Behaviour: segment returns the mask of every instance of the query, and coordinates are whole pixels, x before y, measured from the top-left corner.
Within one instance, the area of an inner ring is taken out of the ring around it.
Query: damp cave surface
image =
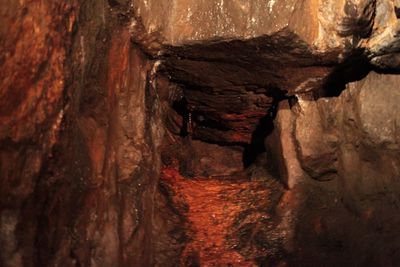
[[[273,130],[273,113],[261,118],[255,130],[251,135],[251,140],[249,144],[241,144],[225,142],[217,144],[192,139],[193,132],[199,127],[215,127],[215,124],[208,124],[201,121],[198,125],[189,125],[194,123],[191,118],[197,112],[192,109],[182,108],[181,104],[188,104],[185,100],[174,106],[182,116],[182,127],[178,143],[172,151],[168,147],[164,155],[164,166],[162,170],[160,182],[167,195],[171,195],[173,205],[180,205],[185,204],[186,227],[192,231],[190,238],[182,253],[182,257],[185,266],[252,266],[276,263],[284,258],[284,252],[282,248],[282,239],[276,229],[279,222],[275,215],[275,209],[283,193],[284,186],[279,180],[277,169],[273,160],[269,161],[265,141],[267,137]]]
[[[73,0],[69,1],[3,1],[0,19],[0,267],[72,266],[164,266],[274,266],[278,267],[303,266],[399,266],[400,237],[397,230],[400,220],[400,105],[399,9],[395,0],[339,1],[252,0],[248,1],[186,0]]]
[[[308,255],[299,262],[292,260],[288,248],[287,212],[291,209],[308,209],[307,204],[299,203],[304,196],[295,190],[289,190],[292,186],[286,164],[293,164],[286,159],[282,146],[293,146],[291,153],[296,153],[297,144],[284,136],[293,134],[293,128],[285,129],[282,124],[286,118],[279,117],[277,112],[297,114],[302,112],[300,101],[316,101],[320,98],[327,102],[340,96],[348,84],[365,78],[372,69],[366,58],[356,52],[352,53],[340,64],[331,69],[330,73],[315,85],[314,92],[297,95],[287,90],[279,88],[278,83],[284,88],[289,78],[272,85],[258,78],[264,66],[247,66],[247,70],[241,75],[248,55],[242,55],[240,46],[228,43],[223,45],[214,44],[187,48],[177,61],[169,60],[162,69],[170,78],[170,82],[179,87],[178,93],[170,106],[169,121],[175,121],[175,129],[171,126],[174,137],[168,141],[162,152],[163,167],[161,173],[160,184],[162,191],[185,218],[186,244],[182,250],[180,262],[185,266],[285,266],[315,264],[313,256]],[[298,240],[300,247],[307,238],[314,239],[315,231],[320,232],[321,222],[317,221],[310,226],[299,227],[298,233],[305,240]],[[299,181],[310,187],[311,201],[324,197],[325,192],[312,182],[314,177],[307,181]],[[321,250],[329,256],[345,249],[340,240],[337,245],[328,245]],[[203,67],[196,62],[189,66],[186,61],[186,53],[201,54]],[[337,174],[337,170],[328,169],[319,174],[322,181],[334,179],[329,173]],[[337,242],[330,239],[343,238],[337,233],[332,233],[333,237],[321,237],[321,242]],[[230,71],[225,77],[220,72],[216,77],[212,72],[218,72],[226,68]],[[312,211],[303,215],[315,218]],[[232,57],[230,51],[235,49],[238,54]],[[250,42],[243,44],[244,54]],[[254,94],[262,96],[254,100]],[[282,63],[279,67],[285,68],[286,63]],[[340,257],[334,262],[343,262]],[[189,68],[183,70],[180,64]],[[256,73],[249,77],[248,72]],[[197,84],[199,75],[202,81]],[[326,259],[324,254],[319,260]],[[256,54],[248,57],[260,57]],[[235,85],[230,84],[233,78]]]

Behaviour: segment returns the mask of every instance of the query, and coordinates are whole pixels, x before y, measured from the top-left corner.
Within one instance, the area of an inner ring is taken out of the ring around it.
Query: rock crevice
[[[56,3],[46,1],[3,1],[0,19],[0,266],[344,266],[395,266],[398,261],[398,179],[400,175],[399,92],[399,40],[398,1],[334,0],[207,1],[187,0],[66,0]]]

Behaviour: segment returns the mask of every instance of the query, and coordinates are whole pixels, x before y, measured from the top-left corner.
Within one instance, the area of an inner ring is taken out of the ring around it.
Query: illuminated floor
[[[267,256],[279,255],[280,237],[274,231],[277,222],[273,220],[271,214],[280,194],[273,193],[278,186],[274,183],[262,181],[250,181],[246,179],[218,179],[207,177],[197,177],[193,179],[189,179],[180,175],[175,167],[165,167],[162,172],[162,182],[168,184],[173,192],[173,201],[176,206],[187,207],[182,213],[187,219],[186,231],[190,238],[184,250],[182,259],[185,266],[258,266],[263,263]]]

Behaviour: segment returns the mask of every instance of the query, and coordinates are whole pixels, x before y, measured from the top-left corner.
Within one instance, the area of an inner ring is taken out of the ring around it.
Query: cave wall
[[[228,228],[229,252],[220,259],[229,264],[231,254],[248,264],[286,264],[294,266],[359,265],[396,266],[397,248],[399,155],[398,60],[398,1],[320,1],[316,0],[280,1],[138,1],[111,0],[107,1],[0,1],[0,232],[0,266],[171,266],[197,264],[203,260],[215,263],[216,257],[207,253],[190,221],[199,219],[187,211],[190,203],[206,211],[221,201],[203,190],[195,191],[191,182],[182,178],[209,177],[216,190],[228,191],[224,199],[234,204],[236,194],[241,197],[239,204],[228,207],[229,217],[220,225]],[[172,106],[184,96],[192,106],[193,133],[185,139],[180,135],[186,119]],[[252,165],[246,170],[241,156],[265,143],[265,148],[252,160],[266,168],[260,171]],[[225,178],[243,179],[250,175],[250,181],[235,183],[233,190]],[[165,166],[177,159],[179,175]],[[234,216],[237,208],[246,219],[241,221]],[[191,259],[198,248],[203,259]],[[199,199],[187,204],[190,194]],[[212,228],[216,221],[204,219]]]
[[[398,87],[399,75],[380,74],[372,71],[360,81],[349,83],[339,97],[331,98],[323,98],[313,101],[300,98],[297,104],[291,109],[288,104],[281,103],[275,123],[276,132],[268,138],[267,143],[278,142],[277,148],[271,148],[280,156],[284,180],[293,193],[300,197],[289,205],[296,207],[288,209],[296,212],[295,219],[294,253],[299,257],[295,259],[305,266],[316,266],[320,265],[339,266],[396,266],[398,261],[397,255],[398,245],[395,227],[399,220],[397,213],[398,208],[399,146],[398,123],[399,111],[397,103],[399,99]]]
[[[2,2],[1,63],[1,163],[0,258],[1,266],[106,266],[121,265],[150,266],[152,261],[151,236],[157,180],[160,168],[159,149],[163,133],[159,101],[154,82],[154,62],[148,59],[130,40],[131,33],[128,27],[129,6],[110,6],[106,1],[67,1],[56,3],[49,1],[30,1],[21,3]]]
[[[22,7],[20,3],[14,2],[2,1],[1,42],[1,161],[1,248],[1,258],[2,264],[10,266],[22,266],[24,262],[24,255],[30,261],[33,254],[33,240],[32,231],[23,231],[27,241],[19,240],[17,232],[21,228],[20,223],[30,224],[30,218],[21,213],[30,213],[30,209],[22,211],[34,193],[38,178],[44,163],[50,156],[53,147],[57,141],[64,112],[63,98],[66,79],[66,67],[65,63],[72,40],[72,29],[77,15],[74,10],[74,2],[41,4],[37,2],[27,4]],[[56,31],[59,26],[64,31]],[[24,252],[24,246],[28,251]]]

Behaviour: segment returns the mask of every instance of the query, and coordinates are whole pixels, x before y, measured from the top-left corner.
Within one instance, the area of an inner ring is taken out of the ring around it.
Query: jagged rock
[[[347,89],[338,98],[328,99],[321,99],[317,101],[309,101],[299,100],[295,114],[296,118],[293,127],[295,131],[294,137],[297,145],[299,158],[303,168],[313,177],[318,171],[320,176],[324,174],[323,166],[328,165],[327,170],[340,170],[339,162],[344,163],[340,158],[340,147],[352,146],[367,158],[366,150],[379,154],[386,150],[393,152],[399,150],[398,143],[399,137],[397,132],[398,116],[400,111],[397,104],[399,99],[398,84],[399,77],[395,75],[387,75],[371,72],[367,77],[360,81],[349,84]]]
[[[397,180],[399,176],[399,137],[397,127],[400,111],[398,107],[399,95],[398,88],[399,76],[379,74],[372,72],[362,80],[349,84],[339,97],[312,101],[299,101],[298,109],[292,109],[295,120],[291,126],[296,130],[293,136],[298,147],[297,154],[302,167],[310,176],[319,179],[324,178],[327,170],[335,174],[333,181],[312,182],[308,185],[296,185],[300,190],[305,192],[304,207],[299,209],[301,214],[299,218],[303,223],[298,225],[298,243],[308,239],[308,245],[302,247],[300,253],[305,260],[305,264],[316,264],[328,261],[334,266],[345,264],[355,265],[396,266],[397,256],[389,255],[398,249],[397,234],[388,226],[398,224],[399,218],[393,215],[397,212],[397,204],[399,200],[396,196],[400,185]],[[326,244],[326,250],[321,249],[321,244],[313,236]],[[386,247],[377,254],[373,254],[379,247]],[[315,249],[320,250],[320,256],[314,254]],[[340,257],[334,256],[336,252],[341,253]],[[308,227],[307,222],[314,226]]]
[[[246,3],[238,2],[211,1],[199,3],[172,1],[170,13],[164,12],[163,4],[155,6],[155,2],[147,1],[137,5],[136,13],[141,15],[144,28],[148,33],[157,34],[160,47],[157,54],[163,62],[163,69],[171,79],[182,87],[187,102],[192,106],[193,112],[204,118],[198,125],[194,132],[195,137],[203,140],[221,143],[251,143],[251,133],[256,129],[253,125],[263,117],[269,116],[276,103],[286,95],[318,93],[332,95],[341,86],[337,80],[343,79],[343,84],[359,78],[358,72],[368,72],[372,65],[382,68],[398,69],[395,53],[397,53],[397,21],[394,2],[388,1],[271,1]],[[241,19],[242,26],[234,27],[235,23],[231,20],[229,31],[224,29],[227,23],[239,12],[255,22],[247,22]],[[207,18],[208,27],[198,27],[203,18]],[[267,16],[260,16],[259,11],[264,9]]]
[[[117,264],[124,265],[149,266],[153,260],[147,253],[153,245],[146,234],[151,232],[143,221],[151,222],[156,217],[152,211],[156,193],[157,177],[160,170],[159,148],[163,133],[158,103],[151,85],[153,62],[131,44],[129,29],[119,17],[120,10],[112,10],[104,1],[63,1],[55,3],[48,1],[34,2],[30,1],[2,2],[0,61],[1,76],[0,89],[1,103],[0,118],[0,266],[63,266],[90,265],[111,266]]]
[[[302,167],[311,177],[318,179],[333,179],[337,172],[337,157],[336,153],[337,143],[337,137],[327,129],[331,122],[325,117],[324,110],[318,106],[317,102],[313,101],[304,101],[299,98],[298,105],[297,116],[295,120],[294,131],[295,141],[296,147]]]
[[[398,75],[383,75],[399,71],[399,0],[254,0],[250,1],[238,0],[121,0],[3,1],[0,19],[0,266],[173,266],[205,263],[254,265],[333,266],[395,266],[398,262],[397,214],[400,170]],[[171,179],[159,180],[161,170]],[[213,229],[216,238],[204,237]],[[284,193],[279,178],[287,187]],[[184,137],[189,141],[182,147]]]
[[[302,169],[297,155],[295,139],[295,129],[294,125],[295,115],[291,110],[288,102],[282,101],[279,105],[279,111],[274,122],[274,131],[266,139],[266,146],[275,160],[275,165],[277,166],[280,179],[288,188],[292,188],[303,180],[306,175]]]

